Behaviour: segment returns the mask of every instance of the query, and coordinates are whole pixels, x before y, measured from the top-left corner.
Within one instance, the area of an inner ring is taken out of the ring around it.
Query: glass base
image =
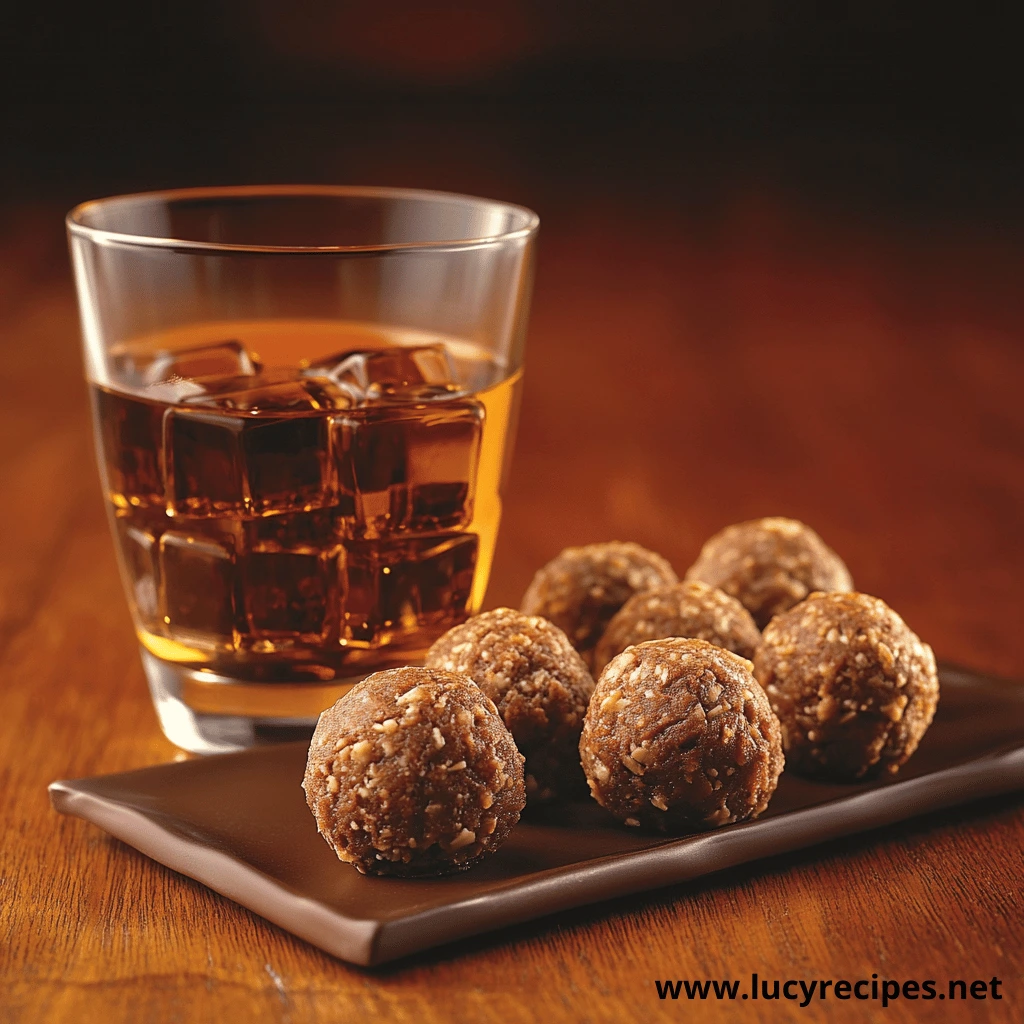
[[[207,669],[198,669],[162,660],[141,646],[140,653],[151,694],[163,732],[174,744],[188,751],[201,754],[222,753],[268,743],[310,739],[320,713],[347,692],[362,676],[325,682],[272,682],[238,679],[222,675]]]

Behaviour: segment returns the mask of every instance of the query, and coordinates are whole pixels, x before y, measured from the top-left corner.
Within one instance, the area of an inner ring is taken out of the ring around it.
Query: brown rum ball
[[[352,863],[360,873],[409,876],[441,875],[463,870],[497,849],[509,835],[525,804],[523,760],[491,700],[468,678],[451,672],[409,667],[382,671],[366,677],[320,716],[310,747],[303,787],[319,831],[341,860]]]
[[[808,777],[840,781],[852,781],[895,772],[913,753],[932,720],[938,703],[939,687],[934,654],[883,600],[860,593],[814,593],[799,605],[771,620],[755,658],[755,673],[767,693],[781,724],[788,766]]]
[[[632,645],[650,640],[677,637],[701,639],[735,653],[750,660],[762,637],[749,612],[738,601],[716,588],[695,580],[662,586],[634,595],[612,618],[595,650],[594,659],[594,672],[599,674],[611,659]]]
[[[586,794],[586,784],[579,761],[578,746],[583,720],[594,685],[585,663],[559,628],[543,617],[526,615],[506,607],[478,615],[442,635],[427,652],[426,666],[461,673],[473,680],[494,703],[521,753],[525,756],[526,790],[530,803]]]
[[[528,615],[542,615],[565,632],[573,646],[582,655],[588,666],[592,664],[592,652],[611,618],[632,595],[659,585],[677,582],[678,578],[669,563],[659,555],[631,542],[609,542],[565,549],[536,573],[521,602],[521,610]]]
[[[726,527],[705,543],[696,561],[686,573],[686,580],[699,580],[721,589],[741,602],[750,612],[759,628],[763,629],[773,616],[795,605],[813,591],[852,591],[853,583],[849,571],[839,556],[808,526],[796,520],[779,517],[769,517]]]
[[[579,749],[593,797],[628,826],[640,826],[675,834],[707,829],[753,818],[764,811],[776,787],[784,762],[779,725],[764,692],[751,673],[751,663],[732,653],[698,639],[675,638],[645,642],[627,649],[611,661],[600,676],[586,716]]]

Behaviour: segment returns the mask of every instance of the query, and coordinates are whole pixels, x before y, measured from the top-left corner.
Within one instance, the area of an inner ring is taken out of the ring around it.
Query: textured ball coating
[[[779,724],[765,694],[752,675],[749,661],[699,639],[669,638],[635,645],[613,659],[601,674],[586,717],[580,747],[582,762],[594,799],[626,824],[675,834],[706,829],[756,817],[768,806],[784,764]]]
[[[427,667],[463,673],[473,680],[494,703],[525,760],[527,798],[531,803],[586,794],[586,783],[579,761],[578,746],[583,720],[595,684],[581,656],[574,650],[564,633],[548,620],[503,607],[476,616],[447,632],[434,643],[426,657]]]
[[[751,660],[762,636],[749,613],[739,601],[715,587],[693,580],[659,587],[634,595],[612,618],[594,652],[594,672],[599,674],[609,661],[628,647],[648,640],[676,637],[701,639]]]
[[[611,618],[633,594],[659,585],[677,582],[678,577],[667,561],[659,555],[631,542],[609,542],[565,549],[536,573],[521,602],[521,610],[528,615],[542,615],[565,632],[574,648],[581,653],[588,666],[592,664],[592,652]]]
[[[503,844],[525,805],[523,759],[492,703],[470,679],[454,673],[420,668],[396,668],[369,675],[320,716],[310,747],[303,787],[320,832],[341,860],[351,863],[363,874],[417,876],[446,874],[465,869]]]
[[[796,520],[779,517],[770,517],[729,526],[713,536],[705,543],[696,561],[686,573],[686,580],[699,580],[721,589],[741,602],[750,612],[758,627],[763,629],[773,616],[792,607],[813,591],[852,591],[853,582],[848,569],[840,558],[813,529]]]
[[[755,659],[755,672],[780,720],[788,765],[798,773],[816,778],[847,782],[896,771],[912,754],[933,719],[940,689],[933,653],[882,600],[859,593],[815,593],[791,610],[775,618],[767,627]]]

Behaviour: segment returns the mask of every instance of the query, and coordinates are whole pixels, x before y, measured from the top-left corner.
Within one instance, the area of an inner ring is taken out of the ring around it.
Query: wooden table
[[[51,812],[44,787],[52,779],[129,769],[182,756],[162,737],[150,705],[101,507],[81,377],[76,316],[57,203],[5,207],[0,238],[0,339],[3,375],[0,532],[0,821],[0,1019],[19,1021],[544,1021],[1024,1019],[1024,939],[1021,864],[1024,830],[1021,797],[971,806],[671,889],[591,908],[468,941],[372,972],[344,965],[83,823]],[[1024,245],[950,222],[902,225],[810,208],[766,191],[732,195],[700,215],[584,193],[541,212],[544,226],[517,456],[488,604],[517,603],[534,569],[567,544],[615,538],[639,540],[685,570],[705,537],[728,523],[770,513],[809,521],[844,555],[861,590],[882,596],[945,658],[1022,679],[1024,380]],[[795,1004],[659,1001],[654,979],[746,978],[755,971],[763,978],[1001,978],[1003,1002]]]

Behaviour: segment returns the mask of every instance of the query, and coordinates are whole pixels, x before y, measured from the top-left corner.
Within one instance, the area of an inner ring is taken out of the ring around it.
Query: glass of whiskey
[[[479,609],[486,589],[499,523],[520,395],[537,215],[522,207],[454,194],[385,188],[284,186],[194,189],[114,197],[79,205],[67,217],[100,473],[120,569],[151,693],[165,734],[185,750],[208,753],[309,735],[319,714],[360,678],[383,667],[419,662],[435,638]]]

